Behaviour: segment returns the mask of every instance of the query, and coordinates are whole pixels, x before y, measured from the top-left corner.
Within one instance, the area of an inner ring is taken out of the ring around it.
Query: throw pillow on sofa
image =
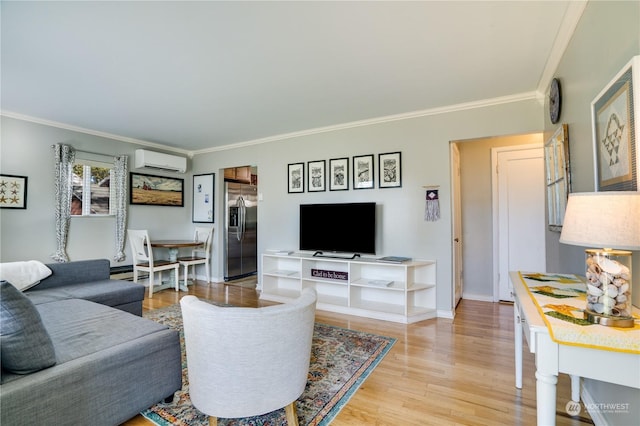
[[[10,283],[3,281],[0,285],[0,352],[2,369],[17,374],[28,374],[54,365],[56,361],[55,352],[52,341],[43,324],[40,315],[35,306],[27,297]]]
[[[24,291],[38,284],[43,279],[51,275],[52,271],[44,263],[34,260],[24,261],[0,263],[0,280],[8,281],[21,291]]]

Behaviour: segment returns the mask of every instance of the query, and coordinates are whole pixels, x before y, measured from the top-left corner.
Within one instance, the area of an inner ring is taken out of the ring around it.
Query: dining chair
[[[141,271],[149,273],[149,298],[153,298],[154,276],[158,271],[160,283],[162,283],[162,271],[169,270],[173,270],[174,274],[173,276],[175,283],[175,290],[179,292],[179,270],[180,264],[177,262],[172,262],[168,260],[154,260],[153,256],[153,252],[147,230],[134,230],[128,229],[128,235],[134,260],[133,264],[134,282],[138,283],[138,273]]]
[[[184,267],[184,279],[186,284],[188,277],[188,271],[190,266],[193,266],[193,279],[196,280],[196,273],[195,266],[199,264],[204,264],[206,269],[207,283],[211,283],[210,272],[210,256],[213,233],[213,227],[195,227],[194,240],[203,242],[202,246],[192,250],[191,256],[181,257],[177,259],[180,265]]]
[[[228,418],[252,417],[274,411],[284,407],[288,426],[298,425],[296,410],[296,401],[303,392],[307,383],[313,335],[317,294],[314,288],[304,288],[298,298],[286,303],[257,308],[215,306],[192,295],[184,296],[180,302],[184,328],[184,336],[190,396],[192,404],[201,412],[209,416],[209,426],[217,425],[217,417]]]

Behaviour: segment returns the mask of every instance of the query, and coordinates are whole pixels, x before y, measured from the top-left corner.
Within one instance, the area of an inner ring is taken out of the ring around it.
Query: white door
[[[498,261],[497,274],[498,300],[513,301],[512,288],[509,278],[509,271],[521,270],[542,272],[546,269],[545,246],[545,192],[543,147],[520,149],[512,147],[509,148],[496,148],[492,154],[497,164],[494,168],[494,207],[497,201],[497,209],[494,209],[494,242],[497,236],[497,251],[494,258]],[[494,284],[494,300],[497,298]]]
[[[452,169],[453,199],[453,260],[454,296],[453,305],[454,310],[462,297],[463,289],[462,254],[462,216],[460,170],[460,153],[458,145],[452,142],[451,147]]]

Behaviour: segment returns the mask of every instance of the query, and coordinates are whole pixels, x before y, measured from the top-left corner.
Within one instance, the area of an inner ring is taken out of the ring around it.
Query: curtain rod
[[[87,154],[98,155],[108,157],[114,157],[118,156],[127,155],[128,154],[110,154],[100,153],[89,151],[74,148],[74,149],[77,153],[83,153]],[[55,148],[56,145],[54,144],[50,146],[52,149]]]

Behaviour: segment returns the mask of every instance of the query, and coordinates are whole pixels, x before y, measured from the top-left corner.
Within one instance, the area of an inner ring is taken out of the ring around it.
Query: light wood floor
[[[526,352],[523,356],[524,369],[522,390],[515,389],[514,382],[513,305],[463,300],[458,307],[455,320],[435,319],[408,325],[317,311],[316,320],[323,323],[390,336],[397,339],[395,345],[334,420],[333,425],[531,425],[536,424],[535,375],[534,356]],[[232,284],[197,284],[189,287],[189,294],[238,306],[256,307],[271,304],[260,300],[254,287],[255,277]],[[578,418],[572,418],[565,413],[565,405],[570,399],[570,384],[568,376],[562,375],[558,379],[557,398],[557,425],[582,425],[593,424],[588,414],[583,410]],[[187,293],[165,290],[155,294],[153,299],[144,298],[143,310],[155,309],[176,303]],[[130,426],[151,424],[138,415],[124,424]]]

